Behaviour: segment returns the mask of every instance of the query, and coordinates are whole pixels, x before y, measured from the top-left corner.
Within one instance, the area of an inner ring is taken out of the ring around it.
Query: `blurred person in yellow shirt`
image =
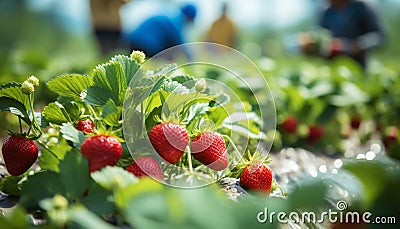
[[[121,48],[120,40],[121,28],[121,21],[119,11],[121,7],[124,3],[128,2],[130,0],[90,0],[90,4],[92,19],[92,24],[94,32],[103,55],[107,55],[111,53],[117,49],[117,48]]]
[[[225,2],[222,6],[221,15],[216,21],[214,21],[210,28],[208,32],[207,39],[208,41],[228,46],[234,48],[237,44],[237,30],[236,26],[232,20],[227,16],[228,5]]]

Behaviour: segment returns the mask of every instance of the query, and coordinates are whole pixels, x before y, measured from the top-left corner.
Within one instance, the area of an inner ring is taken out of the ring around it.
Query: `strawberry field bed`
[[[261,223],[258,217],[267,207],[270,212],[284,212],[288,220],[290,212],[303,212],[311,209],[318,213],[333,210],[365,212],[370,211],[373,215],[398,217],[400,166],[399,161],[398,113],[400,108],[396,87],[400,84],[398,69],[377,64],[377,68],[368,75],[347,59],[339,59],[330,65],[314,60],[308,60],[295,65],[265,58],[257,63],[270,87],[274,101],[265,100],[271,109],[265,112],[258,99],[269,95],[255,85],[246,87],[221,69],[202,67],[200,72],[180,70],[173,64],[158,64],[149,69],[143,67],[147,62],[143,53],[134,51],[130,56],[117,55],[84,74],[69,73],[50,79],[45,85],[32,75],[22,82],[11,82],[0,86],[1,110],[14,117],[12,128],[3,142],[0,187],[2,193],[0,226],[7,228],[155,228],[275,228],[279,226],[294,228],[298,225],[302,227],[328,227],[338,224],[327,219],[320,222],[279,222],[275,220]],[[56,100],[38,107],[34,96],[44,86],[57,95]],[[225,92],[216,82],[222,82],[237,98]],[[343,200],[348,206],[340,210],[336,204]],[[383,84],[371,86],[377,80]]]

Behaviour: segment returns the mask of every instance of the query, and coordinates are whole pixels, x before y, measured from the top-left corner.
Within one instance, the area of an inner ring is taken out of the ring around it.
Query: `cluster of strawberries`
[[[185,127],[173,122],[165,122],[154,126],[149,133],[149,138],[151,143],[161,158],[172,164],[176,163],[180,160],[189,144],[189,135]],[[212,131],[204,131],[197,135],[191,142],[189,149],[194,158],[211,169],[217,171],[227,169],[229,162],[224,139],[219,133]],[[106,166],[114,166],[122,156],[122,146],[118,139],[112,136],[105,134],[93,135],[85,139],[81,146],[81,154],[88,159],[90,172],[96,171]],[[30,168],[37,159],[38,155],[38,149],[34,141],[30,139],[17,136],[10,136],[3,145],[2,150],[7,169],[10,174],[16,176],[21,175]],[[267,165],[259,162],[249,164],[244,168],[240,178],[242,186],[246,188],[261,191],[270,192],[272,183],[272,172]],[[138,177],[150,176],[159,180],[164,180],[164,174],[158,161],[149,156],[143,156],[135,159],[133,163],[126,167],[126,170]],[[94,134],[94,123],[89,120],[81,120],[76,123],[76,129],[88,134]]]

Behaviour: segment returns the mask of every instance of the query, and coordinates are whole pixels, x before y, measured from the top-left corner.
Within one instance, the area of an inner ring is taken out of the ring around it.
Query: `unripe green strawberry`
[[[76,129],[82,131],[86,133],[93,133],[94,131],[94,127],[95,127],[94,123],[90,120],[82,120],[78,121],[76,125]]]
[[[194,138],[191,144],[191,151],[194,158],[202,163],[206,165],[210,168],[217,171],[224,170],[228,165],[228,157],[226,151],[226,147],[225,142],[222,136],[215,132],[208,131],[206,132],[202,132],[201,134]]]
[[[17,136],[10,136],[4,143],[2,147],[2,153],[3,157],[7,170],[11,175],[16,176],[20,175],[27,171],[33,164],[37,160],[38,156],[38,149],[34,141],[23,137]]]
[[[81,150],[81,154],[88,158],[90,171],[91,172],[98,170],[108,165],[112,166],[116,164],[122,155],[122,146],[120,142],[114,137],[106,135],[96,135],[88,138],[82,143]]]
[[[136,159],[134,159],[136,160],[125,169],[130,172],[136,176],[137,177],[144,177],[149,176],[154,178],[158,180],[163,180],[164,178],[163,172],[161,168],[159,163],[154,159],[151,157],[141,157]]]
[[[179,161],[183,154],[185,149],[189,142],[189,136],[187,130],[182,126],[176,123],[168,122],[170,123],[162,123],[155,126],[150,130],[149,137],[151,143],[160,156],[169,163],[174,164]]]
[[[257,191],[265,192],[269,194],[271,190],[272,180],[272,172],[270,168],[265,164],[262,164],[264,163],[258,161],[251,164],[245,167],[240,177],[240,182],[241,186],[247,189]]]

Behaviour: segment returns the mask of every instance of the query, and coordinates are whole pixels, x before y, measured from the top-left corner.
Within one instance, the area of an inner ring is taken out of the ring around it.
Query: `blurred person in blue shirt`
[[[340,55],[345,55],[350,57],[357,61],[364,69],[366,66],[366,55],[367,51],[382,44],[385,39],[385,35],[380,20],[372,8],[364,2],[359,0],[329,0],[330,5],[323,13],[320,22],[320,26],[328,30],[331,34],[332,38],[326,56],[329,58],[333,58]],[[305,53],[313,47],[312,42],[305,42],[302,46]]]
[[[171,47],[185,43],[184,34],[184,30],[185,26],[193,22],[196,16],[197,11],[195,6],[191,4],[187,4],[181,7],[178,13],[174,15],[157,15],[149,18],[143,22],[132,32],[128,34],[127,39],[132,50],[139,50],[144,52],[147,56],[151,57],[164,50]]]

